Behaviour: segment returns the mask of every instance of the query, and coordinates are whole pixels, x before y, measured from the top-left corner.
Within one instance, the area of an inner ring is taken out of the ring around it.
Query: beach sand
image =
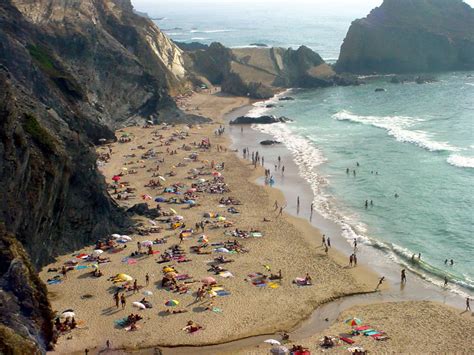
[[[153,147],[166,162],[159,163],[161,175],[174,170],[177,176],[166,177],[165,187],[181,181],[188,186],[195,181],[186,179],[189,170],[207,165],[213,160],[218,163],[225,162],[225,169],[221,171],[231,192],[223,194],[198,193],[199,206],[189,209],[183,205],[161,203],[163,210],[175,209],[183,217],[188,228],[194,228],[195,223],[202,220],[205,212],[218,212],[234,223],[233,229],[247,230],[254,228],[262,232],[263,238],[237,239],[250,252],[226,255],[236,261],[222,265],[236,277],[224,278],[208,273],[209,261],[222,254],[199,255],[189,252],[190,246],[198,244],[199,232],[183,241],[181,246],[192,261],[184,263],[172,262],[161,264],[156,262],[166,249],[179,242],[179,231],[167,230],[167,224],[161,224],[158,219],[153,222],[165,227],[161,233],[145,236],[131,235],[133,239],[125,250],[117,253],[102,253],[112,261],[100,266],[104,276],[97,278],[90,275],[91,268],[71,271],[59,285],[48,285],[53,310],[60,312],[66,309],[73,309],[81,327],[59,337],[55,353],[82,353],[86,347],[93,354],[103,350],[108,339],[114,349],[136,349],[159,346],[215,344],[258,334],[268,334],[293,328],[319,305],[345,295],[372,292],[379,276],[364,267],[348,268],[346,257],[331,248],[327,256],[321,245],[321,234],[306,221],[284,214],[279,218],[273,207],[274,200],[284,205],[284,197],[278,190],[257,185],[253,182],[264,173],[262,168],[255,169],[230,150],[217,151],[217,145],[227,147],[229,143],[226,135],[215,137],[214,132],[223,122],[224,115],[234,109],[250,103],[246,98],[238,98],[217,94],[195,94],[184,104],[190,112],[212,118],[215,123],[189,128],[178,126],[163,130],[161,126],[151,128],[129,127],[117,132],[118,137],[125,132],[133,136],[131,143],[113,143],[112,159],[101,168],[108,182],[118,173],[135,169],[137,173],[123,176],[121,182],[127,182],[136,189],[136,199],[116,201],[127,208],[144,201],[139,197],[147,193],[154,198],[162,193],[163,188],[154,189],[143,187],[151,178],[150,168],[157,168],[156,159],[140,159],[141,155]],[[113,283],[107,279],[119,273],[125,273],[137,279],[139,285],[145,285],[145,274],[150,273],[150,284],[138,293],[128,292],[126,310],[116,309],[112,296],[114,291]],[[398,337],[397,327],[411,328],[409,324],[403,323],[403,318],[389,327],[381,319],[400,316],[396,304],[388,309],[397,313],[390,315],[385,306],[376,305],[354,310],[358,316],[393,333],[393,338]],[[190,284],[190,292],[184,295],[161,289],[162,268],[171,264],[179,273],[188,274],[197,282]],[[231,295],[213,298],[214,311],[205,311],[209,298],[201,302],[195,301],[195,292],[201,285],[200,279],[211,275]],[[168,237],[168,243],[152,246],[158,254],[137,259],[137,263],[129,265],[121,260],[136,250],[137,241],[153,240]],[[275,284],[275,288],[254,286],[248,279],[250,273],[270,274],[268,267],[273,274],[282,271],[283,281]],[[453,310],[432,305],[441,322],[454,321],[448,325],[459,334],[465,327],[466,319],[455,319]],[[137,331],[129,332],[113,323],[133,312],[143,316]],[[190,135],[184,140],[177,140],[169,146],[162,146],[152,133],[157,129],[165,138],[177,131],[186,131]],[[45,281],[57,273],[47,272],[48,268],[59,268],[74,256],[70,254],[58,257],[56,262],[45,267],[39,275]],[[227,213],[227,207],[219,207],[219,198],[231,196],[241,201],[242,205],[235,206],[239,214]],[[235,239],[224,234],[225,229],[206,229],[205,234],[211,243]],[[193,147],[191,152],[181,149],[183,143],[189,145],[206,137],[210,138],[212,149],[205,151]],[[150,309],[142,310],[132,307],[132,302],[142,300],[144,289],[154,293],[146,297],[154,306]],[[420,319],[425,319],[423,304],[415,303],[401,307]],[[181,302],[175,309],[185,309],[188,313],[168,315],[164,302],[171,299]],[[292,284],[293,278],[302,277],[307,273],[311,274],[314,285],[301,287]],[[181,330],[190,319],[205,327],[192,335]],[[398,349],[392,340],[381,345],[380,349]],[[198,161],[185,160],[192,151],[200,153]],[[92,245],[74,253],[90,253],[95,249]],[[135,218],[148,227],[152,226],[148,218]],[[174,156],[166,154],[166,148],[178,151]],[[455,349],[454,344],[446,343],[446,349]],[[269,351],[261,347],[250,351]],[[106,152],[108,148],[100,147],[98,152]],[[146,201],[152,207],[156,207],[156,202]],[[137,154],[133,159],[124,156],[130,154]],[[269,218],[272,222],[263,222],[263,217]],[[178,163],[186,163],[185,167],[178,167]],[[329,329],[333,332],[341,331],[337,328]],[[417,336],[412,334],[413,345]]]

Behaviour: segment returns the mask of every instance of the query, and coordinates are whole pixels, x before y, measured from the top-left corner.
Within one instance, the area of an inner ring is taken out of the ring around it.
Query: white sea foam
[[[279,98],[286,96],[291,90],[292,89],[288,89],[278,94],[267,100],[263,101],[259,101],[253,104],[253,108],[246,114],[246,116],[251,117],[258,117],[266,114],[271,108],[266,107],[271,104],[275,105],[279,102]]]
[[[343,121],[350,121],[385,129],[389,135],[394,137],[397,141],[411,143],[430,151],[459,151],[460,149],[452,146],[446,142],[440,142],[432,140],[429,133],[419,130],[408,130],[414,123],[422,121],[422,119],[404,116],[363,116],[357,115],[345,110],[343,110],[333,115],[333,118]]]
[[[200,37],[192,37],[191,40],[196,40],[200,41],[199,40],[201,41],[209,39],[210,38]]]
[[[452,165],[457,167],[468,168],[474,168],[474,157],[468,157],[455,154],[453,154],[448,157],[447,162]]]
[[[199,30],[195,29],[197,30],[192,30],[189,32],[194,33],[219,33],[228,32],[232,32],[235,30],[230,29],[226,29],[208,30]]]

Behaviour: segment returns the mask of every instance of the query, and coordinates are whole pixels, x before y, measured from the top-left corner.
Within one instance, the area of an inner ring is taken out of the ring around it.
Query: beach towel
[[[175,278],[180,281],[183,280],[191,279],[191,277],[187,274],[178,274]]]
[[[341,340],[348,344],[354,344],[355,342],[355,341],[349,338],[345,337],[340,337]]]
[[[220,297],[231,295],[231,292],[222,290],[223,291],[218,291],[216,292],[217,296],[222,296]]]
[[[216,313],[222,313],[222,309],[215,307],[213,307],[212,311]]]
[[[261,283],[252,283],[257,287],[265,287],[268,285],[264,282],[259,282]]]
[[[89,268],[89,266],[85,265],[79,265],[74,268],[77,270],[79,270]]]
[[[366,336],[369,336],[374,335],[381,334],[380,332],[373,330],[375,331],[368,331],[364,332],[365,337]]]
[[[258,238],[263,237],[262,233],[258,232],[254,232],[250,233],[250,236],[256,238]]]
[[[62,280],[56,279],[54,280],[50,280],[46,282],[50,285],[58,284],[62,283]]]
[[[370,329],[370,326],[360,326],[355,328],[353,328],[357,331],[361,331],[365,330]]]
[[[270,282],[269,284],[268,282],[268,286],[273,289],[275,289],[281,286],[279,284],[274,282]]]
[[[128,319],[129,318],[125,317],[124,318],[116,320],[114,322],[116,325],[124,327],[122,326],[124,326],[128,323]]]
[[[219,275],[220,276],[224,278],[227,278],[234,277],[234,276],[231,272],[227,271],[223,271],[225,272],[220,272]]]
[[[137,263],[137,260],[133,259],[134,258],[130,258],[127,260],[127,264],[130,265],[132,265]]]

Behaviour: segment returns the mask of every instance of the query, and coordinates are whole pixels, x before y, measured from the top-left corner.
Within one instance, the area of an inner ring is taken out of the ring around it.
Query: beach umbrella
[[[263,342],[266,343],[273,345],[281,345],[281,344],[278,340],[272,339],[268,339]]]
[[[148,240],[141,242],[141,245],[146,247],[154,245],[153,244],[153,242]]]
[[[222,247],[220,248],[215,249],[216,252],[224,253],[228,253],[231,252],[227,249]]]
[[[128,169],[129,168],[123,167],[122,166],[122,170],[127,171]]]
[[[215,279],[214,278],[209,276],[210,277],[206,277],[201,280],[201,282],[205,284],[210,285],[217,283]]]
[[[176,210],[175,210],[172,208],[170,208],[170,211],[174,214],[176,215],[177,214]]]
[[[224,221],[227,219],[225,218],[226,217],[221,216],[217,217],[217,220],[220,221]]]
[[[202,178],[197,180],[199,183],[203,183],[207,181],[206,180]]]
[[[203,236],[199,237],[198,242],[201,243],[207,243],[208,241],[208,239],[206,235],[201,235]]]
[[[132,281],[133,279],[132,277],[126,274],[122,273],[120,274],[119,274],[115,277],[115,281],[116,280],[120,282]]]
[[[165,306],[172,307],[179,305],[179,301],[175,300],[168,300],[165,304]]]
[[[64,311],[61,315],[60,317],[63,318],[73,318],[75,317],[75,313],[71,311]]]
[[[99,249],[97,249],[93,251],[94,256],[95,255],[99,255],[103,253],[103,250]]]
[[[344,323],[350,325],[350,326],[354,326],[362,324],[362,320],[361,320],[358,318],[349,318],[344,321]]]
[[[167,274],[165,273],[175,272],[175,270],[173,268],[169,267],[164,267],[163,270],[164,273]]]
[[[117,182],[122,178],[118,175],[114,175],[112,178],[113,181]]]
[[[178,221],[180,221],[184,219],[184,217],[180,215],[175,215],[173,218],[173,220]]]
[[[133,306],[138,308],[141,309],[146,309],[146,307],[143,303],[139,302],[133,302],[132,304]]]
[[[150,291],[146,290],[142,292],[144,293],[143,294],[147,296],[150,296],[154,294]]]
[[[163,176],[158,176],[159,179],[163,181],[167,181],[166,180]]]
[[[287,354],[289,353],[289,349],[285,347],[280,345],[281,346],[276,346],[269,350],[271,354],[280,355]]]
[[[219,172],[212,172],[212,176],[216,177],[220,177],[223,175]]]
[[[112,234],[111,237],[115,239],[117,239],[121,237],[121,235],[119,234]]]

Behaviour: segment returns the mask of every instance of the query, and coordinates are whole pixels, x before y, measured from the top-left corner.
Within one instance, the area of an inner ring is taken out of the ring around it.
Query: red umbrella
[[[112,179],[112,180],[116,182],[120,180],[122,178],[118,175],[114,175]]]

